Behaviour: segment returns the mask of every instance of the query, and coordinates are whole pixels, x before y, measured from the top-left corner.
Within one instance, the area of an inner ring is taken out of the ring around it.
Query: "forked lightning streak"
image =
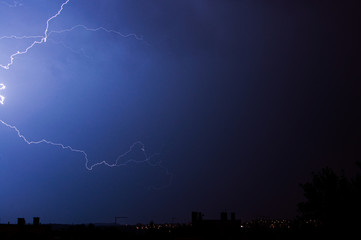
[[[106,160],[91,164],[89,160],[88,155],[84,150],[74,148],[70,146],[43,139],[36,141],[28,140],[20,131],[16,126],[8,124],[8,123],[0,119],[0,123],[10,129],[16,132],[17,136],[23,140],[26,144],[30,145],[47,144],[82,155],[85,161],[85,168],[92,171],[94,167],[102,165],[109,167],[115,167],[124,166],[130,163],[145,163],[151,166],[160,168],[165,171],[166,175],[170,177],[170,180],[168,184],[162,187],[158,187],[152,186],[151,189],[159,189],[168,186],[172,178],[172,174],[168,172],[168,169],[162,166],[160,162],[152,162],[151,159],[154,155],[148,156],[145,150],[145,146],[142,142],[138,141],[132,144],[127,151],[120,155],[111,163]],[[13,65],[16,57],[20,55],[27,54],[31,49],[37,45],[41,45],[47,42],[48,38],[51,34],[59,34],[72,31],[79,28],[88,31],[102,31],[118,35],[122,37],[133,37],[138,40],[144,40],[141,38],[134,34],[130,34],[124,35],[117,31],[107,29],[103,27],[93,28],[86,27],[85,25],[76,25],[68,29],[54,31],[49,31],[49,26],[50,22],[59,16],[62,12],[64,8],[71,0],[66,0],[61,5],[58,11],[46,21],[44,33],[43,35],[24,36],[17,36],[13,35],[9,36],[0,36],[0,40],[5,39],[13,39],[17,40],[28,39],[34,39],[34,41],[23,50],[19,50],[9,56],[9,62],[6,64],[0,64],[0,67],[7,70]],[[134,159],[130,158],[130,154],[136,151],[142,155],[141,159]],[[0,104],[4,104],[5,97],[0,94]],[[2,83],[0,83],[0,90],[3,90],[7,87]],[[13,2],[18,6],[20,6],[16,1]]]

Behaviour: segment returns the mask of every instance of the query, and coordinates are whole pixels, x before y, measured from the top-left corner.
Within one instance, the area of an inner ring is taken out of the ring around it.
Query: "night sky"
[[[88,171],[83,154],[44,143],[28,145],[12,128],[0,123],[0,223],[15,222],[18,217],[24,217],[30,223],[33,216],[39,216],[42,223],[86,223],[113,222],[115,216],[126,216],[122,223],[175,222],[190,222],[192,211],[202,211],[208,219],[218,218],[221,211],[235,212],[238,219],[246,220],[264,216],[272,218],[294,218],[297,214],[297,203],[304,200],[301,184],[311,179],[311,173],[327,166],[350,175],[356,172],[355,161],[360,160],[361,34],[361,1],[346,1],[190,0],[70,0],[59,16],[50,21],[47,41],[36,45],[25,54],[17,55],[9,69],[0,68],[0,82],[7,86],[0,93],[6,100],[0,107],[0,120],[17,128],[28,141],[47,140],[87,152],[89,160],[88,166],[104,161],[113,165],[119,156],[131,150],[118,160],[118,168],[101,164]],[[0,0],[0,65],[8,65],[11,55],[26,48],[43,37],[47,20],[58,12],[63,1],[59,0]],[[26,38],[22,36],[41,36],[37,38]]]

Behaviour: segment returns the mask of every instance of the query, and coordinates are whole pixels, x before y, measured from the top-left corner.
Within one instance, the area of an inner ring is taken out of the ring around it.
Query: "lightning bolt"
[[[0,64],[0,67],[7,70],[9,69],[11,65],[13,65],[15,57],[19,55],[22,55],[28,53],[28,51],[34,47],[34,46],[46,43],[48,36],[49,23],[54,19],[60,15],[64,8],[64,6],[71,0],[67,0],[63,3],[62,3],[60,8],[56,14],[52,16],[46,21],[46,25],[43,36],[41,36],[41,39],[37,41],[35,41],[26,48],[25,50],[21,51],[17,51],[17,52],[10,55],[10,61],[5,65]],[[36,36],[27,37],[25,36],[21,37],[11,36],[11,37],[16,39],[20,38],[33,38],[38,36]]]
[[[164,171],[169,180],[166,184],[159,186],[152,185],[147,187],[147,191],[156,191],[161,190],[170,186],[173,180],[173,175],[167,168],[163,166],[161,161],[156,162],[152,162],[152,158],[160,154],[158,153],[148,155],[145,149],[145,145],[140,141],[135,142],[131,145],[127,151],[117,157],[112,163],[108,163],[106,160],[92,164],[90,163],[87,152],[83,150],[74,148],[70,146],[43,139],[37,141],[29,140],[23,135],[17,127],[9,124],[0,119],[0,123],[9,128],[15,131],[18,137],[22,139],[26,144],[30,145],[34,145],[45,144],[57,147],[63,150],[67,150],[81,155],[85,161],[85,168],[91,172],[95,167],[102,165],[112,168],[117,167],[125,166],[131,163],[139,164],[143,163],[147,164],[152,167],[158,167]],[[133,152],[139,151],[143,156],[143,159],[138,160],[130,158],[123,160]]]
[[[130,146],[129,150],[124,153],[120,155],[115,159],[114,163],[111,164],[105,161],[98,162],[91,165],[90,166],[89,161],[88,154],[84,150],[76,149],[70,146],[67,146],[61,143],[57,143],[44,139],[36,141],[28,140],[25,136],[21,134],[20,130],[15,126],[11,125],[7,123],[0,119],[0,123],[13,130],[17,133],[18,137],[22,139],[26,144],[31,145],[46,144],[61,148],[62,149],[81,154],[85,161],[85,166],[87,170],[93,170],[93,168],[100,165],[104,165],[110,167],[115,167],[124,166],[130,163],[147,163],[152,166],[158,165],[150,162],[151,156],[146,155],[145,146],[142,142],[138,141],[134,143]],[[136,149],[137,148],[142,152],[144,156],[143,160],[128,159],[127,161],[119,162],[124,158]]]
[[[0,104],[4,104],[5,97],[1,95],[0,96]],[[3,90],[7,87],[5,85],[1,83],[0,86],[0,90]]]
[[[16,40],[28,39],[41,38],[44,36],[18,36],[12,35],[10,36],[2,36],[1,35],[0,40],[5,39],[18,39]]]
[[[127,151],[117,157],[112,163],[108,163],[106,160],[92,164],[90,163],[87,152],[83,150],[74,148],[70,146],[43,139],[37,141],[29,140],[23,135],[17,127],[9,124],[0,119],[0,123],[16,132],[18,137],[22,139],[26,144],[31,145],[47,144],[61,149],[70,151],[76,153],[81,154],[85,162],[85,168],[91,172],[95,167],[102,165],[113,168],[116,167],[125,166],[131,163],[137,163],[135,164],[145,163],[153,167],[157,167],[163,169],[165,173],[169,178],[169,180],[167,184],[160,186],[151,185],[146,189],[151,190],[160,190],[170,186],[173,178],[173,174],[169,172],[168,168],[164,167],[160,161],[156,162],[152,162],[151,159],[155,156],[160,154],[156,153],[152,155],[148,155],[145,149],[145,145],[140,141],[135,142],[131,145]],[[136,150],[143,154],[143,159],[139,160],[134,159],[130,158],[124,161],[124,159]]]
[[[173,175],[159,162],[152,162],[151,159],[158,154],[148,155],[145,150],[145,146],[140,140],[132,144],[127,151],[120,155],[111,163],[104,160],[90,165],[90,163],[87,152],[83,150],[74,148],[74,147],[59,143],[43,139],[37,141],[29,140],[25,137],[17,127],[6,122],[0,119],[0,123],[4,126],[14,131],[26,144],[31,145],[47,144],[58,148],[80,154],[83,158],[85,162],[85,168],[90,171],[96,167],[102,165],[113,168],[127,165],[130,163],[145,163],[154,167],[158,167],[164,170],[167,176],[169,176],[169,183],[161,187],[153,186],[149,187],[149,189],[158,190],[170,185]],[[5,39],[14,39],[18,40],[29,39],[33,39],[35,40],[22,51],[18,51],[10,55],[8,63],[4,65],[0,63],[0,67],[7,70],[13,65],[16,57],[20,55],[26,54],[34,47],[46,43],[50,35],[55,34],[60,34],[78,29],[82,29],[88,31],[103,31],[109,33],[118,35],[122,37],[133,37],[138,40],[143,40],[142,38],[134,34],[123,34],[117,31],[102,27],[94,28],[90,28],[84,25],[80,24],[67,29],[49,31],[50,22],[59,16],[62,12],[64,8],[69,2],[71,0],[66,0],[61,5],[58,11],[46,21],[45,28],[43,35],[23,36],[17,36],[13,35],[7,36],[0,36],[0,40]],[[126,160],[123,159],[127,158],[133,151],[139,151],[143,157],[139,160],[130,158]],[[22,4],[14,0],[13,5],[6,2],[0,2],[12,7],[21,6]],[[3,105],[5,97],[0,94],[0,103]],[[0,83],[0,90],[5,90],[5,85]],[[58,43],[71,50],[73,50],[62,43]]]
[[[120,36],[125,38],[132,37],[133,37],[138,40],[143,40],[143,38],[138,36],[137,35],[133,33],[127,34],[123,34],[117,31],[110,29],[109,29],[102,27],[94,28],[90,28],[84,25],[80,24],[78,25],[76,25],[68,29],[58,30],[54,30],[49,32],[48,35],[49,36],[52,34],[59,34],[72,31],[76,29],[81,28],[87,31],[91,31],[94,32],[99,31],[103,31],[108,33],[112,33]],[[36,37],[35,35],[34,37]]]
[[[9,36],[4,36],[0,37],[0,39],[19,39],[17,40],[26,39],[41,39],[34,41],[27,47],[22,51],[18,51],[10,55],[10,60],[6,65],[0,64],[1,68],[8,70],[10,66],[14,64],[15,57],[21,55],[28,53],[28,51],[34,47],[34,46],[42,44],[47,42],[48,38],[51,34],[59,34],[72,31],[76,29],[81,28],[85,30],[94,32],[98,31],[102,31],[115,34],[125,38],[132,37],[138,40],[143,40],[143,38],[138,36],[133,33],[127,34],[123,34],[115,30],[109,29],[102,27],[94,28],[90,28],[82,24],[76,25],[68,29],[58,30],[49,31],[49,23],[54,19],[60,15],[64,8],[69,2],[71,0],[66,0],[61,6],[57,13],[49,18],[46,22],[46,26],[44,31],[44,35],[38,36],[40,35],[34,36],[17,36],[13,35]]]

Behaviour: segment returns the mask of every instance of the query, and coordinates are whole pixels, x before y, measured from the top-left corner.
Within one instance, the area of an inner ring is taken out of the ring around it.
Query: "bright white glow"
[[[23,51],[17,51],[11,55],[10,56],[10,62],[9,62],[5,65],[0,64],[0,67],[7,70],[9,69],[11,65],[13,65],[15,57],[19,55],[25,54],[32,48],[37,44],[41,44],[46,42],[48,36],[49,22],[53,19],[60,15],[64,7],[70,0],[66,0],[61,6],[57,13],[51,17],[46,21],[46,27],[44,31],[44,36],[17,36],[13,35],[9,36],[1,36],[0,39],[33,39],[37,39],[41,38],[40,40],[36,40],[31,44]],[[21,6],[20,2],[14,1],[12,5],[7,3],[7,2],[2,1],[1,3],[8,5],[10,7],[14,7]],[[4,105],[5,98],[3,95],[0,95],[0,104]],[[0,90],[4,90],[6,85],[2,84],[0,86]]]
[[[133,33],[127,34],[123,34],[117,31],[109,29],[102,27],[94,28],[90,28],[84,25],[80,24],[67,29],[49,31],[49,25],[50,21],[54,19],[60,15],[64,8],[64,6],[71,0],[67,0],[61,4],[60,8],[57,13],[50,17],[46,22],[46,26],[44,31],[44,35],[16,36],[17,35],[4,36],[0,36],[0,40],[5,39],[14,39],[18,40],[27,39],[37,39],[22,51],[17,51],[9,56],[10,60],[6,65],[0,64],[0,67],[7,70],[14,64],[15,58],[16,56],[25,54],[36,45],[39,45],[47,42],[48,38],[51,34],[59,34],[72,31],[81,28],[87,31],[91,31],[95,32],[98,31],[102,31],[115,34],[125,38],[129,37],[133,37],[138,40],[143,40],[142,38]],[[14,1],[12,5],[6,2],[0,2],[5,4],[11,7],[21,6],[21,3]],[[66,48],[74,52],[78,52],[61,42],[57,42],[53,41],[54,42],[60,44]],[[0,94],[0,104],[4,104],[5,97]],[[83,55],[89,58],[86,54],[82,52]]]
[[[1,95],[0,96],[0,104],[4,104],[5,97]],[[0,90],[3,90],[7,87],[5,85],[1,83],[0,86]]]
[[[156,154],[149,156],[146,153],[144,144],[139,141],[133,143],[126,152],[120,155],[110,163],[104,160],[93,164],[90,164],[87,152],[64,144],[42,139],[37,141],[29,140],[25,137],[15,125],[11,125],[0,119],[0,123],[4,126],[14,131],[26,144],[31,145],[45,144],[50,145],[82,155],[85,162],[85,168],[90,171],[97,166],[103,165],[109,167],[116,167],[128,165],[130,163],[144,163],[154,167],[162,168],[169,177],[169,183],[161,187],[151,186],[150,189],[157,190],[164,188],[170,185],[172,180],[172,174],[159,162],[152,162],[151,160]],[[88,31],[102,31],[118,35],[122,37],[133,37],[138,40],[144,40],[141,38],[134,34],[122,34],[118,31],[107,29],[103,27],[93,28],[86,27],[85,25],[77,25],[67,29],[49,31],[49,23],[61,14],[65,6],[71,0],[67,0],[62,3],[59,10],[51,17],[46,22],[46,26],[44,31],[44,35],[40,36],[39,35],[27,36],[17,36],[13,35],[7,36],[0,36],[0,40],[5,39],[14,39],[18,40],[27,39],[35,39],[32,43],[22,51],[17,51],[10,55],[8,63],[4,65],[0,64],[0,67],[7,70],[14,64],[15,58],[19,55],[27,54],[34,46],[43,44],[47,42],[48,38],[51,34],[59,34],[72,31],[78,29],[82,29]],[[134,159],[130,158],[130,154],[136,151],[141,154],[141,159]],[[12,5],[0,1],[0,3],[3,3],[11,7],[21,6],[20,2],[14,1]],[[4,104],[5,97],[0,95],[0,103]],[[73,51],[76,51],[60,42],[57,44],[61,44],[65,47]],[[0,84],[0,90],[4,90],[6,88],[4,84]]]

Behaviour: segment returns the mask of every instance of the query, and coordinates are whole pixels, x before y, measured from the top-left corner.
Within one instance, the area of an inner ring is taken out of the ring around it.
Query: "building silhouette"
[[[40,218],[38,217],[33,217],[33,225],[39,225],[40,223]]]
[[[18,218],[17,221],[17,225],[22,226],[24,226],[26,222],[25,219],[26,218]]]
[[[209,234],[216,233],[231,234],[239,232],[241,227],[241,220],[237,220],[234,211],[229,214],[226,212],[221,212],[220,214],[220,218],[218,219],[205,219],[203,218],[204,214],[201,212],[192,212],[192,227],[196,230],[200,232],[207,233],[211,233]]]

